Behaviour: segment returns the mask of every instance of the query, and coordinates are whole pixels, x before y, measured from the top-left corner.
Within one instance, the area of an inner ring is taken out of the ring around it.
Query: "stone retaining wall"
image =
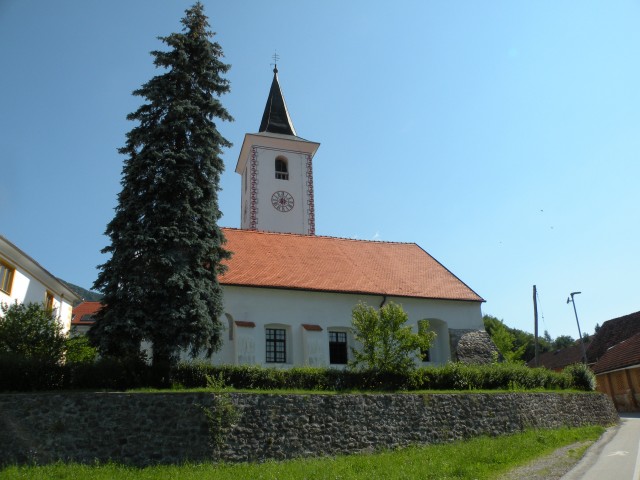
[[[521,431],[526,428],[547,428],[593,424],[608,425],[619,420],[610,398],[602,394],[433,394],[299,395],[183,393],[54,393],[50,394],[0,394],[0,464],[25,463],[49,463],[57,460],[80,462],[109,461],[140,466],[158,463],[222,460],[233,462],[366,452],[407,445],[446,442],[481,435],[499,435]],[[227,431],[212,429],[216,421],[226,419],[214,413],[227,406],[240,417]]]

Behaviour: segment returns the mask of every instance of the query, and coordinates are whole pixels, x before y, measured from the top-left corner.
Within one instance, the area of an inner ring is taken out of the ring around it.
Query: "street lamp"
[[[578,330],[582,347],[582,351],[583,361],[586,366],[588,364],[587,360],[586,351],[583,338],[581,332],[577,312],[575,304],[574,295],[581,294],[581,292],[572,292],[567,300],[567,304],[571,302],[573,306],[574,311],[578,328]]]

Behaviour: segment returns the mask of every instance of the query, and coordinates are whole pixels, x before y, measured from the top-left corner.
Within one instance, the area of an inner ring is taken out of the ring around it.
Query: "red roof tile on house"
[[[293,289],[317,291],[381,295],[483,302],[482,298],[415,243],[399,243],[355,240],[341,238],[277,233],[223,228],[227,241],[225,248],[234,254],[226,263],[229,270],[218,279],[224,285]]]
[[[640,365],[640,332],[630,338],[614,346],[607,351],[593,367],[594,373],[602,373],[636,365]]]
[[[102,307],[100,302],[88,302],[83,302],[73,308],[72,317],[72,325],[81,325],[94,324],[93,315]]]
[[[568,347],[552,351],[541,353],[539,357],[539,366],[549,368],[547,369],[558,371],[569,365],[582,362],[582,346],[578,341],[577,343]],[[529,367],[535,367],[535,358],[526,363]]]
[[[598,332],[594,335],[592,340],[587,349],[587,355],[589,363],[597,362],[610,348],[631,337],[640,332],[640,312],[636,312],[631,314],[609,320],[603,323]]]

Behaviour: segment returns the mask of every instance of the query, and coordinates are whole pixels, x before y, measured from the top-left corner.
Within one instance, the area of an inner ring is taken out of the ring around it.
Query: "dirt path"
[[[559,479],[569,471],[581,458],[588,447],[594,443],[593,441],[580,442],[563,447],[546,456],[539,458],[531,463],[515,469],[500,477],[499,480],[519,480],[523,479],[532,480],[555,480]]]

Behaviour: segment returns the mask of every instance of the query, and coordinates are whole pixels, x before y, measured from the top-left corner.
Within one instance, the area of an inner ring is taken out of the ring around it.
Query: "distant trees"
[[[484,315],[483,318],[485,329],[489,334],[505,359],[509,361],[518,361],[527,362],[531,360],[535,357],[535,336],[531,333],[506,326],[503,321],[491,315]],[[576,340],[568,335],[563,335],[559,336],[554,340],[545,329],[543,336],[539,336],[538,343],[540,353],[562,349],[576,344]],[[583,336],[585,343],[590,340],[590,336],[586,332]]]
[[[378,371],[382,373],[393,373],[400,374],[409,372],[416,367],[416,360],[422,353],[427,351],[435,338],[435,332],[429,331],[428,321],[422,320],[418,322],[418,332],[413,332],[411,326],[407,325],[408,317],[400,305],[390,302],[378,310],[363,303],[359,303],[353,310],[352,317],[352,323],[355,340],[360,343],[361,347],[352,349],[353,359],[350,363],[352,368]]]
[[[486,314],[483,318],[486,330],[503,357],[505,361],[514,363],[523,361],[523,356],[526,350],[528,342],[517,341],[512,329],[508,329],[501,320]]]
[[[568,335],[563,335],[556,337],[552,344],[552,349],[555,350],[562,349],[571,346],[575,344],[575,339]]]
[[[202,352],[210,354],[220,347],[222,326],[218,319],[222,312],[222,292],[217,277],[224,270],[221,261],[230,256],[223,246],[225,240],[217,222],[221,216],[217,195],[223,164],[221,157],[222,149],[231,145],[219,132],[213,120],[232,121],[231,117],[217,98],[229,91],[229,81],[222,76],[231,68],[221,61],[223,51],[219,44],[210,40],[213,34],[199,2],[185,12],[182,32],[159,38],[170,47],[169,51],[153,51],[155,66],[166,70],[132,93],[144,99],[144,104],[126,118],[139,123],[127,134],[127,142],[119,152],[126,155],[122,175],[122,190],[119,195],[115,215],[105,231],[111,242],[103,251],[111,257],[103,264],[93,288],[103,292],[102,306],[88,335],[103,355],[138,356],[143,340],[152,345],[152,363],[158,372],[158,380],[167,379],[170,366],[176,362],[182,349],[187,349],[195,356]]]

